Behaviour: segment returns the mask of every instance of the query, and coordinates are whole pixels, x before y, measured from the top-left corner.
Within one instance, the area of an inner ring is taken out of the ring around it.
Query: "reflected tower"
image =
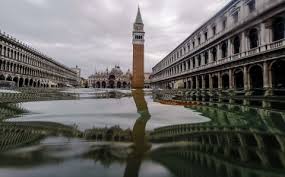
[[[144,87],[144,37],[145,33],[144,30],[144,26],[141,15],[140,10],[140,8],[138,8],[138,10],[135,22],[133,28],[133,69],[132,84],[132,88],[139,89],[145,88]]]
[[[145,153],[149,150],[151,146],[147,141],[145,130],[146,125],[151,116],[148,110],[147,103],[144,97],[144,95],[143,90],[133,90],[132,93],[137,109],[137,111],[140,115],[138,119],[137,119],[133,128],[133,140],[134,144],[133,148],[134,150],[133,152],[128,158],[127,164],[125,172],[124,177],[137,177],[139,172],[139,169]]]

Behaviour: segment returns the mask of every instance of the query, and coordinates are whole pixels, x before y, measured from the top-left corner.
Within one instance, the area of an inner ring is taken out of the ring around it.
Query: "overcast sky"
[[[0,30],[5,32],[28,44],[49,56],[70,67],[77,65],[81,68],[84,77],[94,73],[95,70],[100,71],[104,70],[118,64],[125,71],[132,67],[132,27],[137,11],[138,4],[140,4],[142,16],[145,26],[146,37],[145,50],[145,70],[150,72],[151,68],[187,37],[197,28],[226,4],[230,0],[0,0]]]

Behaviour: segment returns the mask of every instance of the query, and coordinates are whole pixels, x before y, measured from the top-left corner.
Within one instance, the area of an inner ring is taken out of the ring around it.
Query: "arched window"
[[[254,28],[250,30],[249,33],[249,37],[250,49],[255,48],[258,46],[258,40],[259,42],[258,37],[258,30]]]
[[[225,42],[223,42],[221,47],[222,53],[222,58],[228,57],[227,56],[227,43]]]
[[[251,89],[259,89],[263,88],[263,71],[261,67],[258,65],[254,65],[256,66],[251,67],[249,71],[250,77],[250,83]]]
[[[199,55],[198,58],[198,67],[201,66],[201,55]]]
[[[285,19],[281,17],[279,17],[274,20],[272,26],[273,24],[273,41],[275,41],[279,40],[284,39],[285,35]]]
[[[207,50],[204,54],[204,58],[205,64],[208,64],[208,54]]]
[[[238,36],[236,36],[233,41],[234,49],[234,54],[236,54],[240,53],[240,37]]]
[[[280,60],[274,63],[273,64],[271,68],[272,76],[272,82],[273,88],[280,89],[284,89],[285,87],[285,76],[284,78],[285,70],[284,71],[285,64],[285,60]]]
[[[250,13],[254,11],[256,8],[256,4],[255,0],[251,0],[248,4],[249,11]]]
[[[212,47],[212,55],[213,61],[216,61],[217,59],[217,50],[215,46],[213,49]]]

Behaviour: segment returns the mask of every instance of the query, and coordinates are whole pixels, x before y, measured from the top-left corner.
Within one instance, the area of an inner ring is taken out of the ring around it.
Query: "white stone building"
[[[182,82],[183,88],[195,90],[211,90],[215,89],[226,90],[242,90],[246,92],[250,90],[262,90],[266,93],[276,90],[285,89],[285,4],[285,0],[232,0],[216,14],[201,26],[157,64],[153,68],[151,79],[153,87],[166,88],[172,88]]]
[[[94,74],[88,77],[88,83],[89,87],[98,88],[130,88],[131,82],[131,74],[129,69],[125,74],[121,69],[120,66],[115,66],[115,67],[111,69],[111,71],[110,72],[107,68],[105,72],[97,72]]]

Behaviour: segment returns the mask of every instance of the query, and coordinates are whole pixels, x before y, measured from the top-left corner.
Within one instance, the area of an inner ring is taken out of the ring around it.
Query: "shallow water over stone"
[[[81,99],[75,100],[67,100],[47,101],[23,103],[20,105],[31,112],[15,119],[9,119],[9,121],[36,121],[55,122],[69,125],[78,124],[80,131],[94,127],[101,127],[118,125],[123,128],[132,128],[138,116],[137,109],[133,97],[99,99],[92,99],[92,90],[81,90],[81,92],[75,90],[74,93],[81,93],[80,95]],[[162,126],[185,123],[195,123],[208,121],[209,119],[203,116],[199,113],[188,110],[181,106],[177,106],[163,105],[152,100],[151,96],[146,96],[145,99],[148,105],[148,109],[151,115],[151,119],[146,127],[149,130]]]
[[[199,176],[224,177],[233,176],[280,177],[285,175],[284,134],[284,113],[249,107],[222,103],[195,105],[186,107],[169,105],[164,105],[154,101],[151,94],[140,91],[124,91],[125,96],[118,98],[108,98],[94,99],[94,92],[100,93],[100,90],[81,89],[67,91],[77,95],[77,100],[64,100],[33,102],[1,106],[1,112],[13,117],[21,113],[20,117],[13,118],[1,123],[0,144],[0,175],[7,177],[25,177],[50,176],[73,177],[81,176],[112,177],[120,176],[125,177],[182,177]],[[126,135],[131,136],[129,140],[121,138]],[[158,136],[162,131],[166,131],[162,137]]]

